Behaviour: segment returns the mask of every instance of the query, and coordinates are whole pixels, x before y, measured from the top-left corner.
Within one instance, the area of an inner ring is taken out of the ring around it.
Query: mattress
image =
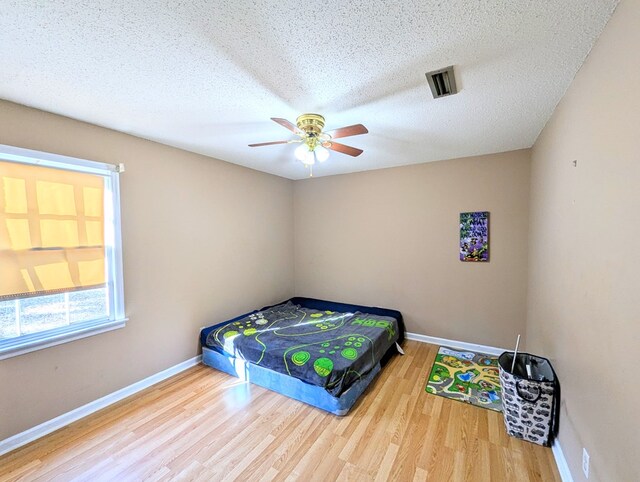
[[[344,414],[373,379],[387,359],[396,352],[396,344],[404,339],[404,327],[401,312],[382,308],[345,304],[307,298],[296,297],[285,302],[248,313],[202,330],[203,362],[236,376],[251,375],[250,381],[293,397],[337,414]]]

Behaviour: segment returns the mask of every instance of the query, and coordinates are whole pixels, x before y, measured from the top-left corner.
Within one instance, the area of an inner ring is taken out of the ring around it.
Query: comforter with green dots
[[[395,318],[358,312],[348,313],[315,310],[288,302],[249,315],[216,328],[207,335],[206,345],[210,348],[324,388],[333,396],[338,397],[354,383],[373,369],[383,356],[398,340],[398,323]]]

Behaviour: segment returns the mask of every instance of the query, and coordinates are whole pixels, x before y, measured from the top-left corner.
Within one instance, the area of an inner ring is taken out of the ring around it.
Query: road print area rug
[[[429,393],[460,401],[484,408],[496,411],[502,411],[501,392],[499,377],[498,360],[497,356],[481,353],[457,350],[452,348],[441,346],[439,350],[430,373],[428,382],[425,390]]]

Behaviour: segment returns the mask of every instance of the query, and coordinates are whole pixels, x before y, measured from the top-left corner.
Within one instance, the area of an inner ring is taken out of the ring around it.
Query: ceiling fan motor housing
[[[303,131],[309,136],[316,137],[320,135],[325,124],[325,120],[323,116],[318,114],[311,113],[307,113],[299,116],[296,121],[297,127]]]

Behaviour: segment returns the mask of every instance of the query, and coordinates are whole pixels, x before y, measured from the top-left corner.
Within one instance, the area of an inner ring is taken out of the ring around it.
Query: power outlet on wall
[[[582,465],[582,469],[585,476],[588,480],[589,474],[589,469],[590,457],[586,449],[587,448],[583,448]]]

